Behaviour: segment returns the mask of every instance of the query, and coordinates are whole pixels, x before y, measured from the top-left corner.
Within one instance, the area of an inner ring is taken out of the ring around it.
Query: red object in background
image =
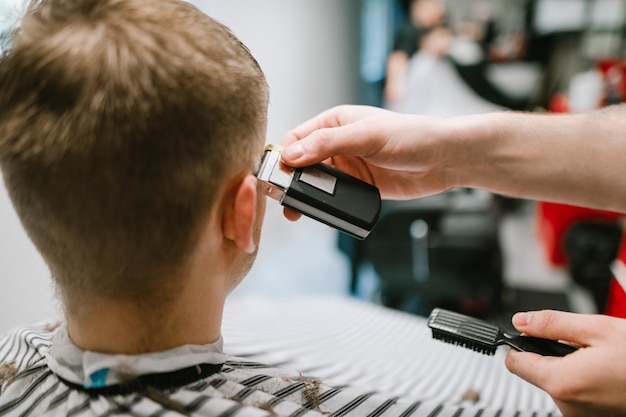
[[[567,262],[563,246],[565,236],[569,228],[579,221],[586,221],[593,220],[617,223],[624,218],[624,214],[547,202],[538,202],[538,223],[540,239],[543,244],[546,255],[551,264],[555,266],[565,266]],[[608,297],[604,313],[615,317],[626,318],[626,231],[623,232],[620,252],[612,270],[614,275],[611,280]]]
[[[617,260],[614,264],[613,270],[614,276],[612,279],[609,290],[609,294],[605,311],[605,314],[616,317],[626,318],[626,238],[623,238],[620,253]]]
[[[609,58],[601,59],[596,62],[596,65],[598,69],[602,74],[605,80],[607,80],[610,71],[616,71],[617,73],[621,73],[621,80],[620,80],[622,100],[626,100],[626,58],[620,57],[616,57],[614,58]]]
[[[555,113],[565,113],[569,112],[569,104],[567,95],[563,93],[555,93],[550,100],[548,107],[548,111]]]
[[[539,234],[545,250],[548,261],[556,266],[563,266],[568,263],[563,250],[564,237],[567,231],[575,222],[583,220],[594,220],[612,222],[617,223],[620,218],[624,217],[624,214],[613,212],[591,209],[549,202],[539,202],[537,215],[538,221]]]

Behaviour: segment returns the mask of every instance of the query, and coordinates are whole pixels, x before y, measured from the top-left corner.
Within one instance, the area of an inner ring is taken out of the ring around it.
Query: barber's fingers
[[[596,316],[590,316],[551,310],[543,310],[518,313],[514,315],[512,321],[516,329],[529,336],[565,341],[588,347],[591,339],[595,338],[594,330],[587,323]],[[506,367],[512,372],[528,382],[545,390],[551,386],[554,376],[561,374],[564,360],[569,358],[554,357],[525,352],[518,352],[511,348],[506,358]],[[573,353],[569,356],[577,354]]]
[[[340,105],[327,110],[304,122],[286,134],[281,141],[281,145],[285,147],[309,135],[315,131],[320,129],[344,126],[365,118],[390,112],[387,110],[375,107],[358,105]]]
[[[322,161],[336,155],[343,155],[362,156],[372,152],[372,147],[377,145],[372,139],[373,135],[372,128],[372,118],[388,111],[382,109],[364,106],[340,106],[324,112],[294,129],[281,140],[281,145],[285,146],[282,155],[283,161],[289,165],[296,166],[308,165]]]
[[[551,396],[557,405],[562,415],[568,417],[606,417],[624,415],[623,384],[624,386],[623,368],[619,365],[624,362],[620,356],[621,342],[609,349],[599,350],[587,349],[562,357],[549,357],[527,352],[519,352],[511,349],[506,358],[506,365],[509,370],[521,378],[543,390]]]
[[[330,128],[343,125],[342,124],[337,115],[342,113],[344,105],[327,110],[304,122],[290,131],[282,138],[280,143],[283,147],[287,147],[303,138],[308,136],[315,131],[324,128]]]
[[[568,356],[576,355],[576,352],[564,357],[559,357],[543,356],[538,354],[527,352],[521,352],[511,349],[508,353],[505,360],[505,365],[509,371],[531,384],[545,391],[553,397],[561,397],[560,390],[560,384],[567,383],[576,383],[570,375],[564,375],[571,370],[571,361],[568,366],[567,362],[572,359]]]
[[[521,313],[517,313],[512,320],[515,327],[520,331],[528,335],[555,340],[562,340],[582,346],[586,346],[591,345],[601,339],[606,338],[607,332],[616,325],[625,325],[622,323],[618,323],[619,319],[598,315],[588,315],[550,310],[544,310]]]
[[[360,132],[359,125],[350,125],[343,127],[327,128],[317,130],[303,139],[289,146],[282,151],[282,158],[285,163],[292,166],[302,166],[309,165],[326,160],[337,155],[359,155],[367,151],[367,144],[364,140],[364,136],[365,132]]]
[[[285,207],[283,209],[284,216],[287,220],[291,221],[295,221],[299,220],[302,216],[301,214],[289,208]]]

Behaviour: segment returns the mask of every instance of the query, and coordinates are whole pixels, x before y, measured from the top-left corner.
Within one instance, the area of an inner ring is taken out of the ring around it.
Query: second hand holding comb
[[[433,338],[464,347],[489,355],[495,355],[497,346],[505,344],[519,351],[536,353],[546,356],[564,356],[577,350],[577,348],[557,341],[535,337],[516,334],[510,334],[497,326],[475,318],[447,310],[436,308],[431,313],[428,320],[428,325],[432,331]]]

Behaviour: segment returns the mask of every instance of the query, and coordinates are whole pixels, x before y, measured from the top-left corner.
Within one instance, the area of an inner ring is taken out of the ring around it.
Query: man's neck
[[[183,295],[177,300],[162,308],[156,305],[149,309],[124,302],[109,303],[97,302],[81,310],[79,314],[67,314],[69,336],[75,345],[84,350],[98,352],[118,354],[134,354],[161,351],[188,344],[203,345],[212,343],[219,339],[224,299],[208,293],[202,302],[191,300]]]
[[[134,354],[163,351],[184,345],[204,345],[215,342],[220,336],[221,309],[216,308],[214,314],[207,315],[205,320],[195,320],[189,319],[180,321],[174,320],[170,317],[163,320],[151,320],[121,309],[106,312],[94,310],[94,315],[80,320],[73,320],[68,318],[68,329],[69,335],[75,345],[84,350],[98,352],[120,354]]]

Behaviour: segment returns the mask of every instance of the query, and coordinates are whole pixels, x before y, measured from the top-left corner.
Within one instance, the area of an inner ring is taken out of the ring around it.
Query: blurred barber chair
[[[621,241],[623,237],[623,221],[625,214],[549,202],[539,202],[537,213],[539,237],[549,263],[556,268],[565,268],[575,283],[588,290],[593,297],[598,312],[605,312],[611,282],[613,274],[611,267],[617,256]]]
[[[443,307],[479,317],[499,310],[503,284],[501,254],[498,236],[497,217],[490,194],[475,190],[459,189],[411,201],[384,201],[379,222],[366,240],[360,243],[358,262],[370,262],[379,279],[378,298],[381,304],[420,315],[427,315],[434,306]]]
[[[565,253],[568,259],[568,269],[573,281],[590,291],[599,312],[605,312],[609,295],[609,288],[613,275],[611,266],[617,256],[622,236],[622,225],[618,222],[613,222],[593,220],[575,222],[566,232],[564,238]]]

